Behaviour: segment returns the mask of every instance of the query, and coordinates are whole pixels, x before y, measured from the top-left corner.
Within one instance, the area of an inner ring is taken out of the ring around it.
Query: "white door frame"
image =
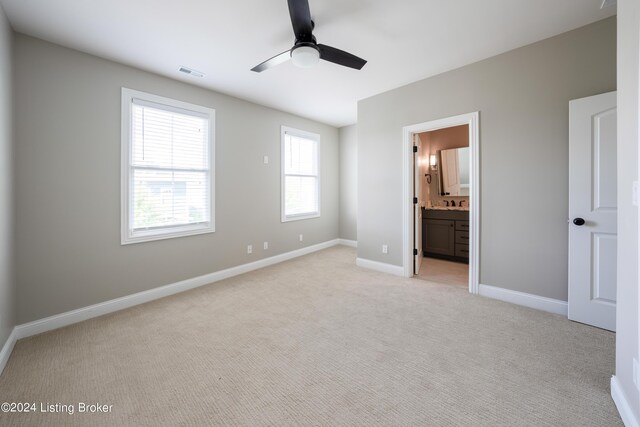
[[[479,282],[479,187],[479,112],[474,112],[403,127],[403,197],[402,201],[403,217],[403,261],[404,277],[413,277],[413,194],[413,143],[412,134],[426,132],[461,125],[469,125],[470,169],[470,207],[469,212],[470,232],[469,293],[478,294]]]

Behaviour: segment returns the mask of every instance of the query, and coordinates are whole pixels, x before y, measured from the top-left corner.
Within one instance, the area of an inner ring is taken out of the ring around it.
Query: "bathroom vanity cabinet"
[[[423,212],[423,222],[422,233],[423,251],[425,256],[446,259],[468,263],[469,257],[469,211],[424,209]]]

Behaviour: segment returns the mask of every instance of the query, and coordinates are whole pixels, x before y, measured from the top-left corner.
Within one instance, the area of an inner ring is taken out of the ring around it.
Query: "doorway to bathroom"
[[[470,186],[469,125],[465,124],[416,134],[416,143],[421,145],[417,152],[423,155],[416,159],[416,191],[420,209],[420,223],[415,224],[421,236],[419,252],[423,254],[418,267],[414,272],[417,278],[440,283],[463,286],[467,286],[469,282],[468,266],[469,260],[469,200]]]
[[[403,206],[405,212],[404,229],[406,253],[404,257],[405,276],[418,278],[434,282],[468,287],[470,293],[478,293],[479,237],[479,225],[478,210],[479,205],[478,112],[422,123],[404,128],[405,158],[405,192],[411,202]]]

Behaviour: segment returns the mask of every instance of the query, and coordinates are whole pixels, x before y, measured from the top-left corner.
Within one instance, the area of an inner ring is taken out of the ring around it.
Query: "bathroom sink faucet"
[[[456,206],[455,201],[456,200],[452,200],[451,202],[451,206],[454,207]]]

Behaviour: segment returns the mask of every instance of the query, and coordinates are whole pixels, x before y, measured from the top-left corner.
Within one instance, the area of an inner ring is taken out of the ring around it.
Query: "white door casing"
[[[617,134],[616,91],[590,97],[570,101],[569,156],[569,284],[568,318],[572,320],[610,330],[616,330],[617,211]]]
[[[413,160],[413,134],[462,125],[469,125],[470,167],[470,204],[469,215],[470,231],[469,278],[469,292],[475,294],[479,292],[480,238],[479,228],[480,222],[480,192],[479,153],[480,149],[479,128],[480,115],[478,111],[440,119],[403,127],[402,133],[403,161],[402,169],[403,173],[402,205],[403,229],[403,275],[408,278],[413,276],[414,259],[413,255],[414,229],[414,207],[412,201],[412,189],[415,178],[412,166]]]
[[[421,266],[422,258],[422,210],[421,208],[423,200],[422,193],[422,168],[421,163],[422,155],[420,138],[418,134],[414,134],[413,143],[417,150],[414,155],[414,197],[418,199],[418,203],[414,204],[414,246],[417,250],[417,253],[414,257],[414,274],[418,274]]]

